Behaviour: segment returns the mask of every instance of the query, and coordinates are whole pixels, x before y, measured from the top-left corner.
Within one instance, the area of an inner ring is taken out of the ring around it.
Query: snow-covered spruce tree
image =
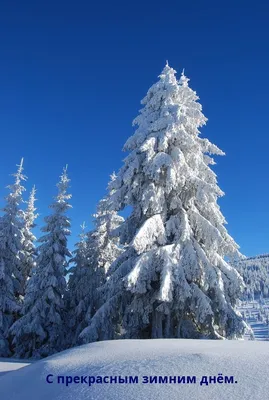
[[[98,308],[102,305],[103,299],[98,290],[105,282],[107,273],[114,260],[117,259],[122,252],[122,248],[119,247],[119,239],[111,234],[115,231],[124,220],[114,211],[109,211],[106,197],[100,201],[97,208],[97,212],[94,216],[94,228],[91,232],[85,233],[85,227],[81,235],[81,240],[77,245],[74,258],[70,261],[75,264],[71,270],[72,274],[69,279],[66,305],[68,320],[68,331],[66,337],[69,338],[68,343],[69,347],[78,343],[78,337],[82,330],[86,327]]]
[[[35,204],[36,198],[35,199],[36,192],[35,185],[31,191],[28,202],[26,211],[24,213],[24,229],[23,227],[24,239],[23,247],[24,255],[24,259],[22,264],[23,284],[23,295],[25,294],[26,282],[30,275],[35,265],[36,252],[34,243],[36,240],[36,238],[32,232],[32,230],[35,226],[35,220],[38,216],[36,212]]]
[[[224,226],[226,222],[217,203],[218,197],[223,195],[217,184],[216,174],[209,168],[214,162],[210,155],[220,155],[225,154],[206,139],[200,137],[199,128],[207,123],[197,96],[188,86],[188,80],[183,73],[178,83],[174,71],[167,64],[160,76],[160,80],[150,88],[142,103],[144,107],[133,123],[139,127],[126,143],[124,149],[129,152],[117,177],[110,185],[112,206],[115,211],[131,206],[133,211],[121,229],[121,239],[130,244],[128,248],[112,265],[110,278],[105,285],[106,303],[97,311],[89,327],[82,332],[81,337],[84,342],[122,337],[127,338],[237,338],[242,336],[245,326],[240,314],[236,312],[234,307],[243,285],[242,279],[236,270],[225,261],[239,255],[238,246],[228,234]]]
[[[72,347],[76,342],[77,334],[77,330],[80,331],[80,325],[84,323],[87,307],[84,302],[88,300],[88,291],[92,281],[92,271],[88,264],[87,238],[88,236],[86,229],[85,222],[81,226],[82,230],[79,236],[80,240],[76,244],[76,248],[73,253],[73,257],[68,261],[72,266],[68,271],[70,274],[68,281],[68,289],[65,294],[64,298],[65,306],[65,316],[64,321],[65,335],[65,339],[63,347],[66,348]]]
[[[17,171],[14,175],[15,179],[14,184],[8,186],[10,192],[6,199],[6,204],[3,210],[4,214],[0,220],[0,357],[9,355],[10,351],[8,337],[8,331],[10,326],[18,316],[21,306],[21,299],[23,280],[21,268],[21,264],[24,260],[23,245],[24,240],[22,219],[23,213],[20,207],[22,200],[22,194],[25,189],[21,182],[27,179],[23,174],[23,159],[22,159]]]
[[[90,242],[89,249],[92,256],[96,264],[98,269],[102,271],[101,274],[102,276],[106,276],[108,272],[111,265],[115,260],[122,253],[122,249],[119,247],[119,243],[118,238],[114,236],[113,232],[122,225],[124,221],[123,217],[119,216],[115,210],[109,210],[109,198],[105,198],[98,202],[97,212],[94,216],[94,226],[95,228],[91,235],[93,242]]]
[[[42,243],[38,248],[38,254],[36,262],[36,266],[27,282],[23,311],[23,316],[13,324],[10,331],[13,336],[13,344],[15,348],[15,356],[23,358],[38,358],[47,356],[61,350],[63,330],[63,298],[66,288],[65,273],[66,275],[67,257],[72,256],[67,247],[67,238],[70,234],[70,219],[65,215],[71,206],[67,201],[72,197],[68,193],[69,181],[65,167],[57,185],[59,193],[50,207],[53,211],[51,215],[45,217],[46,225],[41,229],[46,234],[38,240]]]

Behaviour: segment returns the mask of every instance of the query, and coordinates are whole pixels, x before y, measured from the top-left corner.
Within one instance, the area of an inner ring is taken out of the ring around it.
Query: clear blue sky
[[[121,166],[125,155],[122,151],[123,144],[133,132],[131,123],[140,108],[140,102],[163,68],[166,60],[180,73],[183,67],[192,87],[200,97],[208,123],[202,133],[227,153],[226,157],[219,157],[215,168],[220,186],[227,194],[219,203],[228,222],[228,229],[246,255],[269,252],[269,137],[268,132],[269,94],[269,3],[263,0],[249,1],[148,1],[105,1],[100,3],[89,1],[23,1],[1,1],[0,10],[0,131],[1,136],[0,179],[1,200],[6,194],[5,186],[11,182],[10,176],[21,157],[25,157],[25,172],[28,176],[27,189],[35,182],[38,192],[38,208],[42,218],[49,212],[47,207],[56,191],[55,185],[63,167],[67,162],[72,181],[73,209],[71,213],[73,228],[72,245],[79,231],[79,225],[85,220],[88,227],[97,202],[104,194],[110,174]]]

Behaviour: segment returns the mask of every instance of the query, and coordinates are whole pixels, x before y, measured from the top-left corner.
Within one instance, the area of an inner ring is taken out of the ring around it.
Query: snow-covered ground
[[[255,340],[269,340],[269,298],[263,300],[263,304],[256,300],[247,302],[245,301],[241,303],[238,309],[242,314],[244,318],[248,324],[252,329],[254,334]],[[244,339],[248,340],[250,336],[249,332],[247,332]]]
[[[21,360],[10,359],[6,358],[0,358],[0,377],[5,374],[9,372],[11,372],[26,366],[29,365],[30,362],[25,362]]]
[[[267,342],[255,341],[220,341],[198,340],[168,339],[156,340],[127,340],[111,341],[94,343],[71,349],[34,363],[19,370],[6,374],[0,378],[0,400],[28,400],[32,399],[45,400],[161,400],[209,400],[264,400],[268,398],[269,386],[269,348]],[[153,383],[143,383],[143,376],[161,377],[165,381],[165,377],[191,377],[190,383]],[[218,381],[207,384],[200,385],[201,378],[205,376],[222,377],[218,374],[232,378],[238,383],[224,383],[222,378]],[[138,383],[107,383],[111,378],[120,377],[138,377]],[[105,377],[105,383],[94,383],[89,387],[89,376],[93,376],[92,381],[98,377]],[[57,376],[64,376],[69,385],[58,383]],[[81,377],[85,377],[85,382],[81,382]],[[195,384],[192,377],[196,379]]]

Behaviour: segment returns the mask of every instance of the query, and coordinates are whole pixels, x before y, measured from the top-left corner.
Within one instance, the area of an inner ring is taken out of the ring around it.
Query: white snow
[[[147,219],[142,226],[138,231],[134,238],[132,244],[138,255],[148,250],[152,247],[155,242],[162,244],[165,242],[165,229],[160,213]]]
[[[0,400],[27,400],[31,399],[46,400],[146,400],[225,400],[263,400],[268,399],[269,384],[269,348],[267,342],[245,341],[229,341],[166,339],[154,340],[125,340],[98,342],[71,349],[47,358],[21,369],[5,375],[0,378]],[[114,376],[138,376],[139,380],[138,384],[101,383],[90,386],[85,383],[57,384],[56,376]],[[196,376],[197,382],[188,384],[160,383],[142,384],[143,376]],[[225,376],[233,376],[237,383],[228,383],[203,385],[199,384],[202,376],[217,376],[221,373]],[[45,379],[49,373],[53,375],[54,383],[48,384]]]
[[[29,365],[30,362],[27,361],[27,362],[21,360],[17,360],[8,358],[0,358],[0,377],[5,374],[9,372],[11,372],[26,366]]]

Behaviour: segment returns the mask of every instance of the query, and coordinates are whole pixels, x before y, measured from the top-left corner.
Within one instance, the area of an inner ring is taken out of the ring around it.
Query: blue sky
[[[269,86],[268,74],[269,68],[269,3],[264,1],[171,1],[167,3],[155,1],[115,2],[64,1],[14,1],[0,3],[0,125],[1,143],[0,194],[1,200],[7,193],[5,186],[11,182],[9,174],[13,172],[21,157],[25,157],[25,172],[28,176],[27,189],[35,183],[38,191],[39,225],[43,223],[42,219],[49,211],[47,207],[56,191],[55,185],[64,165],[68,164],[72,181],[73,209],[71,213],[73,227],[72,246],[83,220],[91,228],[91,217],[97,202],[104,195],[110,173],[119,169],[125,156],[122,150],[125,141],[134,131],[131,123],[141,107],[140,102],[163,68],[167,59],[170,65],[180,73],[183,67],[192,87],[200,97],[204,112],[209,120],[201,133],[226,152],[226,157],[219,157],[215,168],[220,186],[227,194],[219,202],[228,223],[228,228],[246,256],[269,252],[269,145],[268,126],[269,104],[268,98]]]

